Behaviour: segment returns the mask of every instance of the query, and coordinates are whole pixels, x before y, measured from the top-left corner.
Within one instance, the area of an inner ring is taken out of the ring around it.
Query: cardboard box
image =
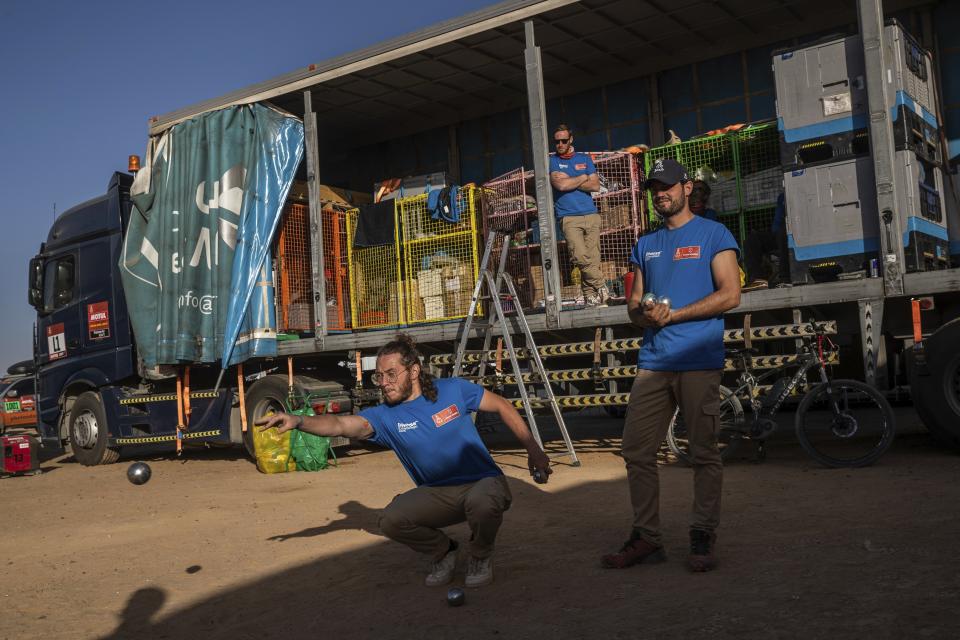
[[[354,207],[364,204],[371,203],[373,199],[371,195],[364,192],[359,192],[321,184],[319,198],[321,203],[331,203],[348,207]],[[305,203],[309,202],[309,189],[306,181],[293,181],[287,199],[294,202]]]
[[[633,218],[630,204],[610,204],[601,211],[601,228],[605,230],[612,229],[617,229],[633,226]]]
[[[432,296],[439,296],[443,294],[443,278],[441,269],[427,269],[429,270],[420,271],[417,276],[417,284],[419,295],[424,298]]]
[[[437,296],[427,296],[423,298],[423,304],[425,320],[437,320],[445,317],[445,312],[443,296],[439,295]]]

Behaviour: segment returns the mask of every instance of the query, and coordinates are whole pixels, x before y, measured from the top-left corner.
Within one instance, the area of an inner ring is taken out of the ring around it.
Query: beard
[[[409,375],[405,377],[405,381],[398,386],[397,393],[398,395],[396,399],[391,399],[384,396],[385,402],[388,406],[393,406],[405,402],[412,394],[413,384],[412,379]]]
[[[665,219],[673,216],[683,210],[687,202],[687,196],[682,190],[677,200],[670,199],[667,195],[668,202],[659,202],[658,199],[654,199],[653,206],[658,215]]]

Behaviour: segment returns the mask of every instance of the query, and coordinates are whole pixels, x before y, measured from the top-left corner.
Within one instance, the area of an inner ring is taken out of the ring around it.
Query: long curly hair
[[[434,383],[435,377],[427,372],[421,361],[421,355],[414,340],[408,334],[398,333],[393,340],[382,346],[377,353],[377,358],[387,355],[399,354],[404,367],[411,367],[416,364],[420,366],[420,373],[418,378],[422,395],[429,401],[434,403],[437,399],[437,390]]]

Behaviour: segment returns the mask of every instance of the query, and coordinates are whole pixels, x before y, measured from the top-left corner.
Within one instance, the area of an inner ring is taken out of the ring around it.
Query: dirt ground
[[[189,450],[179,462],[170,455],[148,455],[153,480],[140,487],[126,482],[128,459],[107,467],[83,468],[66,455],[44,462],[42,476],[1,479],[0,638],[177,638],[230,639],[259,638],[728,638],[956,638],[960,579],[960,456],[943,450],[918,429],[909,410],[893,448],[874,468],[832,471],[815,466],[795,443],[772,444],[764,464],[736,461],[726,468],[719,569],[706,575],[685,571],[686,527],[691,497],[691,470],[678,465],[661,466],[662,508],[669,563],[620,571],[601,570],[598,555],[617,548],[629,530],[628,495],[617,436],[618,420],[585,416],[570,421],[583,464],[575,469],[560,459],[548,486],[534,485],[525,474],[523,457],[494,438],[495,457],[509,477],[514,499],[498,541],[495,584],[469,593],[463,608],[447,607],[444,588],[423,587],[424,563],[413,553],[377,534],[377,511],[411,484],[391,452],[352,450],[334,470],[264,476],[236,450]],[[464,526],[453,532],[463,540]]]

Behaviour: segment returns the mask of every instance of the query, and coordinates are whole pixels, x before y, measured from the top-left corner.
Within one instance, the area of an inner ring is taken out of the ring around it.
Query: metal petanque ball
[[[643,295],[641,301],[642,307],[648,308],[652,307],[656,304],[657,300],[657,296],[652,292],[648,292]]]
[[[130,482],[136,485],[142,485],[149,481],[152,473],[151,468],[145,462],[137,462],[129,465],[127,472],[127,477]]]
[[[455,587],[449,589],[447,593],[447,602],[450,607],[458,607],[464,604],[465,600],[465,592],[460,588]]]

